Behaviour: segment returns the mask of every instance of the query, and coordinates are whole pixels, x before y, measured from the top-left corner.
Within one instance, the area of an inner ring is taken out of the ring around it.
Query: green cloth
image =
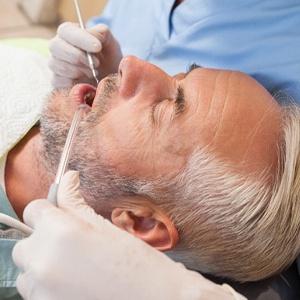
[[[50,53],[48,47],[49,40],[48,39],[36,38],[13,38],[9,39],[4,39],[0,40],[0,45],[7,45],[14,46],[19,48],[23,48],[35,51],[47,57],[50,57]]]

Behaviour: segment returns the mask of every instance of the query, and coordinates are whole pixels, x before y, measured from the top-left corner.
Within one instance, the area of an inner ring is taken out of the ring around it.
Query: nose
[[[148,91],[155,94],[160,97],[168,97],[164,94],[169,90],[168,86],[174,80],[162,70],[154,65],[139,59],[133,56],[125,56],[120,63],[118,74],[119,72],[120,87],[119,91],[122,96],[126,98],[131,98],[140,93]]]

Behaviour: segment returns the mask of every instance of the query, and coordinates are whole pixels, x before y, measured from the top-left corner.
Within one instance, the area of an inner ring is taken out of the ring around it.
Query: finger
[[[49,45],[49,49],[53,57],[57,58],[62,61],[65,61],[71,64],[76,64],[80,63],[84,65],[85,63],[86,65],[86,52],[79,48],[78,48],[59,37],[57,36],[50,40]]]
[[[69,88],[76,84],[81,83],[87,83],[93,85],[94,83],[94,78],[86,78],[88,77],[73,79],[67,78],[63,76],[58,75],[54,73],[52,76],[51,81],[52,86],[56,89],[60,89]]]
[[[58,191],[58,195],[57,199],[58,207],[87,222],[94,225],[94,222],[103,222],[103,217],[96,214],[92,208],[86,203],[84,199],[80,193],[79,188],[80,183],[79,180],[79,173],[76,171],[67,171],[64,175],[60,183]]]
[[[78,79],[87,77],[92,79],[93,75],[91,69],[87,66],[74,65],[64,61],[61,61],[53,57],[49,60],[48,66],[53,73],[58,75],[61,76],[72,79]]]
[[[27,300],[32,300],[32,297],[28,297],[30,296],[30,285],[27,281],[26,278],[28,277],[27,273],[19,273],[19,274],[16,280],[16,286],[19,293],[22,297],[22,299]]]
[[[80,29],[78,24],[67,22],[65,22],[58,27],[57,33],[60,37],[76,47],[88,52],[95,53],[101,52],[102,46],[99,40],[88,32],[87,30],[81,28]]]
[[[74,84],[73,80],[69,78],[55,74],[53,74],[51,80],[51,84],[53,88],[58,89],[69,88],[73,86]]]
[[[25,223],[29,226],[34,229],[36,226],[36,224],[40,222],[44,217],[47,211],[48,215],[50,211],[55,211],[59,213],[59,210],[49,202],[47,200],[43,199],[41,200],[35,200],[30,202],[25,208],[23,214],[23,218]]]
[[[25,270],[24,262],[26,259],[26,251],[24,251],[24,244],[25,240],[23,240],[19,242],[14,246],[12,253],[12,258],[14,262],[14,263],[21,272],[24,272]]]
[[[80,188],[79,172],[77,171],[68,171],[63,176],[58,189],[58,197],[57,201],[60,208],[74,210],[74,207],[79,207],[86,206],[86,203],[84,199],[80,193],[79,186]]]
[[[98,24],[86,30],[95,37],[101,42],[101,47],[102,49],[102,45],[105,45],[107,42],[112,36],[111,31],[110,31],[108,26],[104,24]],[[99,50],[101,51],[103,49]]]

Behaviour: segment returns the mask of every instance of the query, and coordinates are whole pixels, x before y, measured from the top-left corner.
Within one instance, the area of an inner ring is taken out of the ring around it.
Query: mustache
[[[117,89],[117,84],[118,74],[116,73],[115,73],[108,75],[105,79],[104,90],[104,94],[110,94],[111,92],[115,92]]]
[[[113,98],[113,94],[117,92],[118,91],[118,87],[117,82],[118,74],[111,74],[104,79],[103,88],[102,92],[97,94],[95,100],[94,98],[95,108],[96,108],[94,112],[92,111],[90,118],[92,122],[96,117],[97,115],[97,118],[102,116],[108,112],[110,110]]]

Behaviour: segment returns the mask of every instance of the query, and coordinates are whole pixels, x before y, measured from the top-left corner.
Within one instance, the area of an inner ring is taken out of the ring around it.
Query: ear
[[[177,245],[179,237],[178,232],[176,228],[170,219],[165,213],[161,213],[155,212],[148,208],[144,207],[139,207],[137,208],[126,209],[124,208],[116,208],[112,211],[112,215],[111,217],[112,223],[139,238],[143,240],[150,245],[160,251],[164,251],[169,250],[173,248]]]

